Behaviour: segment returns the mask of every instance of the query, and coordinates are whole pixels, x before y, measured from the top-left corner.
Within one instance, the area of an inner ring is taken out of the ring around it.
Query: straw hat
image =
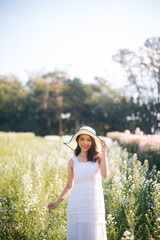
[[[64,142],[65,146],[66,145],[73,150],[75,150],[77,146],[77,143],[76,138],[80,135],[85,134],[90,136],[94,138],[95,139],[96,147],[97,145],[97,150],[98,152],[101,151],[101,140],[96,134],[95,130],[92,128],[88,126],[84,126],[82,127],[78,130],[78,131],[73,134],[71,138],[68,142]]]

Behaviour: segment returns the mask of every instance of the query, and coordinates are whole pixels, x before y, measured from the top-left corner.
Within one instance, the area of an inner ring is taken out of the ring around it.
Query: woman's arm
[[[105,140],[101,140],[102,152],[99,156],[100,160],[99,165],[100,163],[100,166],[101,174],[103,178],[107,178],[108,174],[108,166],[106,153],[107,145]]]
[[[74,182],[73,166],[73,161],[74,160],[70,159],[68,165],[68,176],[67,183],[62,193],[56,202],[50,202],[48,206],[49,209],[53,209],[57,207],[64,199],[68,197],[69,194],[71,189],[72,189]]]

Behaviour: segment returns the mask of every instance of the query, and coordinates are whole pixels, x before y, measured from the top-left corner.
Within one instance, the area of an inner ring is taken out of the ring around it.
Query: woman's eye
[[[82,141],[86,140],[82,138],[81,138],[78,140]],[[87,140],[85,141],[91,142],[91,139],[85,139]]]

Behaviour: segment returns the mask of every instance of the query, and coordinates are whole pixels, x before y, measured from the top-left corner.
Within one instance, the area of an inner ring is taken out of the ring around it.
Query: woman
[[[48,206],[49,209],[54,209],[70,194],[68,201],[67,214],[67,240],[107,240],[106,234],[105,211],[104,200],[101,177],[106,178],[108,170],[106,158],[106,152],[107,146],[105,141],[100,139],[96,134],[95,130],[90,127],[86,126],[81,128],[74,134],[69,142],[65,143],[67,146],[74,150],[75,155],[69,160],[68,167],[68,178],[66,186],[60,196],[56,202],[50,202]]]

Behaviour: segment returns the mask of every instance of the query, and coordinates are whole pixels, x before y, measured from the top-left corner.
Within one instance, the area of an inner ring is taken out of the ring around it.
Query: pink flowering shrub
[[[156,150],[160,151],[160,135],[142,135],[132,134],[128,134],[124,132],[120,132],[114,131],[116,132],[110,132],[106,135],[109,137],[113,139],[118,140],[120,144],[124,145],[130,143],[135,143],[137,144],[140,151],[143,151],[147,149]]]
[[[116,132],[110,132],[106,135],[109,137],[113,139],[113,140],[117,140],[120,144],[121,145],[127,148],[127,150],[131,153],[137,153],[139,160],[143,163],[146,158],[149,162],[149,167],[150,169],[155,165],[159,171],[160,169],[160,135],[143,135],[142,133],[140,134],[129,134],[131,133],[129,131],[123,132],[114,131]]]

